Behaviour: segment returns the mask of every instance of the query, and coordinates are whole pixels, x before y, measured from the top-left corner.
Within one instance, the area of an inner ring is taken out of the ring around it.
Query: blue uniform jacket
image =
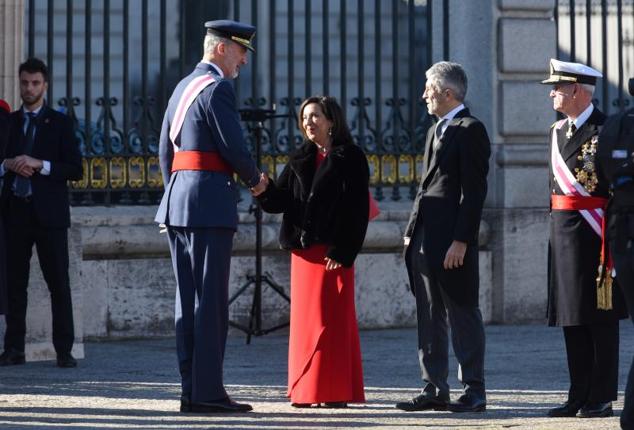
[[[213,227],[236,228],[238,219],[237,210],[238,188],[233,178],[226,174],[217,172],[184,170],[171,173],[174,150],[169,137],[169,132],[174,114],[182,93],[191,80],[204,74],[210,73],[218,79],[202,91],[187,112],[180,134],[175,143],[181,150],[215,151],[232,167],[242,181],[250,188],[259,182],[259,172],[248,150],[239,121],[234,89],[231,82],[220,77],[213,66],[205,63],[199,63],[191,74],[179,82],[171,97],[163,120],[159,144],[160,165],[165,186],[165,192],[155,218],[156,222],[177,227],[208,228]]]

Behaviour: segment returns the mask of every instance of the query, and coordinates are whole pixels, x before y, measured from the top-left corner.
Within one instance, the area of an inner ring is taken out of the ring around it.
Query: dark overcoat
[[[291,154],[289,161],[276,182],[271,181],[268,188],[259,198],[263,210],[272,213],[284,213],[279,237],[281,248],[289,250],[306,248],[314,244],[328,244],[326,255],[346,267],[350,267],[361,249],[368,224],[369,206],[368,188],[369,184],[369,169],[365,155],[359,147],[353,144],[339,144],[334,141],[330,152],[316,171],[316,163],[317,149],[315,144],[307,142]]]
[[[473,306],[478,304],[479,280],[478,253],[478,236],[482,210],[487,191],[487,176],[489,167],[490,143],[485,127],[480,121],[471,115],[468,109],[463,109],[449,122],[437,148],[432,150],[435,126],[430,127],[427,134],[423,174],[404,236],[412,238],[416,229],[423,229],[423,251],[430,270],[438,276],[448,295],[458,303]],[[447,250],[454,240],[468,243],[463,266],[447,270],[442,267]],[[414,285],[409,253],[415,251],[406,246],[405,254],[410,280],[410,287]]]
[[[597,310],[597,286],[596,281],[600,259],[601,239],[578,211],[557,210],[550,213],[549,267],[548,306],[548,323],[552,326],[571,326],[607,323],[626,316],[622,295],[615,283],[613,290],[613,311]],[[549,149],[550,185],[550,194],[564,195],[554,178],[551,155],[553,140],[553,133],[557,133],[558,149],[568,168],[592,196],[607,198],[609,193],[609,182],[596,160],[597,140],[601,125],[605,122],[605,115],[595,107],[589,118],[568,140],[565,135],[567,131],[566,125],[560,128],[551,127]],[[586,178],[596,177],[597,182],[594,190],[587,182]],[[579,176],[579,172],[583,171],[584,162],[593,172],[587,170]]]

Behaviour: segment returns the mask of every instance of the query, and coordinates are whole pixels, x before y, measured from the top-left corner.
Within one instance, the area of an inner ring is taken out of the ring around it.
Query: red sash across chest
[[[186,113],[194,101],[203,90],[215,81],[214,77],[209,73],[193,79],[185,88],[177,105],[172,123],[170,129],[170,139],[173,145],[174,155],[171,171],[187,170],[212,171],[233,175],[233,169],[227,162],[223,160],[217,152],[210,152],[186,150],[181,150],[175,143],[184,123]]]

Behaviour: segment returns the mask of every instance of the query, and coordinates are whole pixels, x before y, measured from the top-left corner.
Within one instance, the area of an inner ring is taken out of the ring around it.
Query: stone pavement
[[[488,397],[488,412],[479,414],[454,414],[447,412],[425,412],[407,413],[396,410],[393,403],[414,396],[420,387],[416,350],[416,333],[412,328],[361,332],[367,402],[344,410],[320,409],[293,409],[285,397],[287,336],[281,333],[255,338],[248,347],[240,333],[232,333],[229,337],[224,377],[229,391],[236,400],[252,402],[255,412],[243,415],[207,415],[179,414],[178,409],[179,388],[173,339],[161,339],[86,343],[86,357],[77,369],[57,369],[52,362],[40,362],[0,369],[0,429],[103,429],[118,428],[141,429],[250,429],[335,429],[339,428],[396,429],[422,428],[429,429],[467,428],[472,429],[618,429],[618,418],[600,419],[549,419],[544,417],[547,409],[565,400],[567,386],[567,374],[561,330],[536,326],[488,326],[486,370]],[[619,400],[614,404],[618,414],[622,406],[622,393],[627,369],[634,353],[634,329],[628,320],[622,324]],[[459,394],[454,362],[451,367],[452,396]]]

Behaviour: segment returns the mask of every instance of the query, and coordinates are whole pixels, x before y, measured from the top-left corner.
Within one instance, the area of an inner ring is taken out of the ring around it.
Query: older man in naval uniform
[[[611,287],[612,278],[607,259],[602,258],[602,219],[607,202],[609,181],[597,165],[598,134],[606,116],[591,103],[597,79],[603,76],[600,72],[586,65],[550,59],[550,77],[541,83],[553,86],[550,92],[554,109],[566,117],[551,126],[550,137],[550,189],[551,213],[549,255],[548,324],[563,328],[570,382],[567,402],[547,412],[550,417],[572,417],[591,418],[611,416],[613,412],[611,401],[616,399],[618,382],[619,327],[618,319],[626,316],[620,291]]]
[[[266,187],[267,179],[258,169],[247,148],[239,122],[235,92],[230,80],[237,77],[241,66],[247,64],[247,50],[254,51],[251,42],[256,30],[253,26],[226,20],[205,22],[204,56],[193,72],[179,83],[171,96],[163,121],[159,146],[160,164],[166,190],[154,221],[166,226],[177,287],[176,295],[175,316],[178,361],[182,380],[181,412],[217,413],[222,412],[246,412],[252,409],[250,405],[234,402],[226,393],[223,382],[223,362],[228,326],[228,286],[233,236],[237,226],[238,189],[233,177],[234,172],[257,195]]]

